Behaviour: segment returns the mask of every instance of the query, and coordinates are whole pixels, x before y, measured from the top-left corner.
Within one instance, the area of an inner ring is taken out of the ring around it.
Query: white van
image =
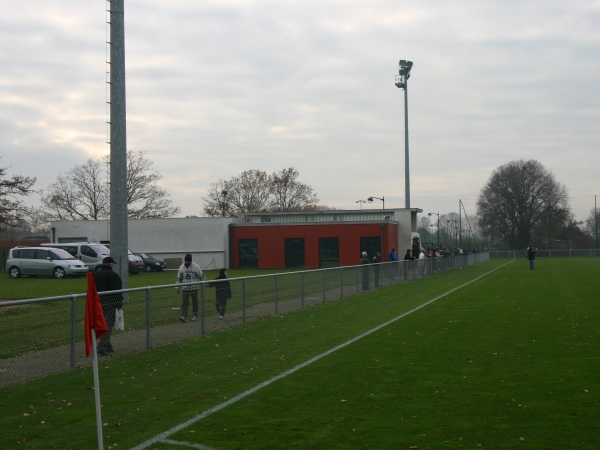
[[[75,258],[86,264],[91,271],[98,270],[102,263],[102,259],[110,255],[110,250],[105,246],[101,244],[85,242],[75,242],[73,243],[44,243],[39,245],[46,247],[59,248],[68,252]]]
[[[15,247],[9,251],[9,255],[6,264],[6,272],[13,278],[18,278],[22,275],[26,275],[30,277],[43,276],[53,276],[60,279],[69,276],[77,277],[85,275],[88,271],[88,267],[83,263],[75,258],[70,254],[62,249],[52,248],[26,247]]]

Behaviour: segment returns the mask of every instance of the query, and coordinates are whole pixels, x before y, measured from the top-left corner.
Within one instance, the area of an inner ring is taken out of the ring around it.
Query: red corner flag
[[[104,315],[102,310],[98,293],[96,287],[93,272],[87,272],[87,279],[88,285],[87,289],[85,313],[85,336],[86,358],[90,355],[92,343],[91,329],[95,330],[96,339],[100,338],[104,333],[108,331]]]

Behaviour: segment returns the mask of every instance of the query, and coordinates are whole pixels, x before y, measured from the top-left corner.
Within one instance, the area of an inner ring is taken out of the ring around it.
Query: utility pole
[[[124,11],[124,0],[111,0],[110,5],[110,233],[111,255],[118,263],[116,268],[123,282],[123,289],[128,288],[128,228],[127,205],[127,156],[126,133],[126,101],[125,78]]]

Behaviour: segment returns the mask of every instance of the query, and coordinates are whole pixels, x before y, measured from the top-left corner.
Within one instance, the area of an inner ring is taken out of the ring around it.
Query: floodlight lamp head
[[[373,202],[373,197],[370,197],[366,200],[369,202]]]

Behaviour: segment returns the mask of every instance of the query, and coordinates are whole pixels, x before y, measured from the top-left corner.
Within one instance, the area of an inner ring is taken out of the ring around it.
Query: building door
[[[305,262],[304,238],[285,238],[285,268],[305,268]]]
[[[339,267],[339,238],[335,237],[331,237],[329,238],[319,238],[319,260],[320,268]]]
[[[239,257],[239,267],[247,269],[258,268],[258,239],[240,239],[238,243]]]
[[[380,237],[360,237],[360,244],[361,251],[367,251],[369,260],[371,261],[376,252],[380,251]],[[360,259],[360,255],[357,255],[357,259]]]

